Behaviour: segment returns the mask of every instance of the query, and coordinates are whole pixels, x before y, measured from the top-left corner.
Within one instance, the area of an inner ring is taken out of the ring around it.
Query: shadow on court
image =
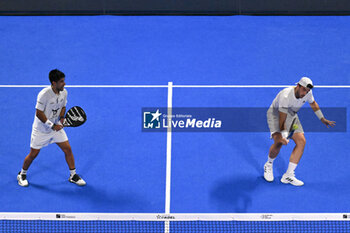
[[[213,186],[210,192],[210,197],[217,206],[218,210],[221,212],[233,212],[242,213],[249,212],[249,207],[251,207],[254,194],[260,191],[267,186],[273,187],[281,185],[279,181],[281,178],[287,167],[289,157],[290,156],[284,153],[279,155],[279,156],[274,163],[274,169],[275,181],[271,183],[265,181],[263,174],[263,166],[267,159],[268,150],[265,149],[271,145],[260,144],[253,140],[244,141],[244,138],[239,138],[240,142],[232,140],[232,137],[227,137],[227,141],[235,152],[233,160],[237,161],[239,169],[232,170],[232,176],[229,176],[218,179]],[[237,145],[242,145],[238,147]]]
[[[257,190],[262,182],[263,182],[262,177],[247,177],[241,176],[239,177],[231,177],[223,178],[217,182],[211,191],[210,197],[216,204],[218,209],[222,212],[230,212],[245,213],[252,204],[252,197],[253,193]]]
[[[111,190],[95,187],[91,185],[87,184],[86,186],[80,187],[71,183],[72,187],[67,187],[67,185],[62,182],[54,187],[51,185],[44,185],[32,183],[30,185],[28,188],[32,189],[36,189],[36,191],[47,193],[53,200],[51,204],[53,209],[56,209],[62,211],[71,211],[70,209],[63,209],[59,202],[55,202],[55,197],[56,197],[62,200],[64,199],[78,203],[84,206],[84,211],[99,212],[102,208],[104,212],[125,212],[130,211],[130,208],[134,208],[146,212],[150,208],[150,204],[139,195],[135,193],[129,193],[125,191],[119,190]],[[46,208],[51,209],[51,208],[46,206]],[[90,210],[86,210],[87,207]],[[69,181],[63,182],[65,183]]]

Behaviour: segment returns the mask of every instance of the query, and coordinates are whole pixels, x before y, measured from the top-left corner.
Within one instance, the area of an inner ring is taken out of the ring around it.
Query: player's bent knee
[[[36,158],[38,154],[29,154],[28,158],[30,159],[28,160],[32,160],[31,161],[35,159]]]
[[[40,151],[41,150],[31,148],[29,155],[30,158],[32,159],[36,158]]]
[[[274,145],[276,149],[280,149],[283,145],[281,142],[277,141],[274,143]]]
[[[296,141],[295,139],[295,143],[299,146],[305,147],[306,143],[306,141],[305,137],[302,137],[298,138]]]
[[[68,146],[62,149],[65,154],[71,154],[72,152],[72,150],[70,146]]]

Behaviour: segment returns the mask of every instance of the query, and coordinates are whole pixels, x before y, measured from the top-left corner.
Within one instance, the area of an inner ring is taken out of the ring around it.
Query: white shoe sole
[[[30,184],[26,183],[28,184],[22,184],[20,181],[20,176],[19,175],[17,176],[18,184],[19,185],[23,187],[26,187]]]
[[[86,184],[86,182],[82,183],[80,183],[80,184],[69,179],[69,183],[70,182],[79,186],[85,186]]]
[[[266,169],[264,165],[264,179],[268,182],[273,182],[274,181],[274,177],[272,173],[272,179],[268,179],[268,177],[266,175],[265,171]]]
[[[294,184],[291,182],[287,180],[284,180],[282,177],[281,182],[285,184],[290,184],[294,186],[303,186],[304,184],[305,183],[299,184]]]

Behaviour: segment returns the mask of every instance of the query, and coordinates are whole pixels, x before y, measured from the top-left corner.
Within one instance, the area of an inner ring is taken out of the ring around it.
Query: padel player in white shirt
[[[270,182],[274,181],[273,170],[273,162],[277,156],[282,146],[288,144],[289,140],[287,139],[292,122],[295,118],[295,123],[298,127],[293,134],[292,138],[296,145],[295,146],[291,154],[287,171],[281,178],[281,182],[287,184],[289,183],[296,186],[302,186],[304,183],[296,178],[294,172],[302,156],[306,142],[303,129],[297,114],[298,110],[307,102],[308,102],[318,118],[327,126],[334,126],[336,122],[327,120],[323,115],[317,103],[314,99],[312,92],[313,84],[310,78],[302,77],[295,87],[288,87],[279,92],[273,101],[267,113],[267,120],[271,135],[271,137],[274,141],[269,151],[268,160],[264,166],[264,179]]]
[[[52,85],[45,88],[40,91],[37,98],[35,119],[33,124],[31,137],[30,152],[25,159],[22,168],[17,177],[18,183],[21,186],[29,186],[26,175],[27,175],[27,171],[33,161],[39,153],[41,149],[51,143],[56,143],[62,150],[64,152],[66,161],[70,170],[70,174],[69,181],[80,186],[87,184],[76,172],[74,158],[71,147],[69,143],[68,138],[63,128],[64,114],[65,114],[67,99],[67,92],[64,88],[65,84],[65,74],[56,69],[49,72],[49,78]]]

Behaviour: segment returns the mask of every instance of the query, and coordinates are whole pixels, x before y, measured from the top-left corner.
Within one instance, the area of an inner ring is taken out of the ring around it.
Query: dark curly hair
[[[65,74],[57,69],[53,69],[55,70],[51,70],[49,73],[49,79],[52,85],[52,82],[58,82],[60,79],[65,77]]]

